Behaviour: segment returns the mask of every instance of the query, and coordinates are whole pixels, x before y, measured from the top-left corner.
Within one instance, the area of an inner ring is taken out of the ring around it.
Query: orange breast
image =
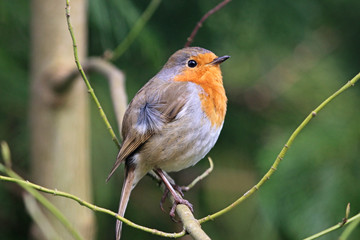
[[[223,85],[222,80],[221,72],[215,73],[208,71],[202,78],[206,78],[205,82],[199,82],[198,84],[204,89],[204,93],[199,94],[201,101],[202,105],[202,109],[206,114],[211,121],[212,125],[221,126],[224,120],[226,111],[226,107],[227,99]]]
[[[173,80],[178,81],[189,81],[197,84],[202,87],[204,91],[198,94],[201,100],[202,108],[211,122],[212,125],[218,127],[222,125],[225,116],[227,99],[223,85],[222,77],[221,72],[219,65],[204,64],[212,61],[216,56],[211,53],[201,55],[201,59],[197,59],[199,67],[195,69],[187,69],[180,75]]]

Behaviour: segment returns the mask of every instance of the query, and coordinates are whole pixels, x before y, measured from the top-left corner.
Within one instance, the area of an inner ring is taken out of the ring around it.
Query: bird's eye
[[[197,66],[197,62],[194,60],[189,60],[187,64],[189,66],[187,67],[193,68]]]

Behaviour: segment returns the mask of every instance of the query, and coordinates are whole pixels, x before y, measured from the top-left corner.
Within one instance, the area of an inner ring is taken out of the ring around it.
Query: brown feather
[[[145,105],[149,101],[153,101],[154,95],[157,98],[156,109],[161,115],[161,119],[157,119],[164,125],[174,120],[185,104],[187,100],[186,95],[187,90],[186,87],[187,82],[163,82],[158,84],[159,81],[155,81],[152,78],[136,95],[130,103],[128,108],[124,116],[123,123],[122,133],[124,141],[118,155],[115,163],[108,176],[106,181],[110,181],[109,180],[119,166],[142,145],[159,131],[155,131],[149,130],[142,134],[135,128],[139,118],[139,113],[131,110],[135,109],[139,109]],[[146,87],[148,89],[152,89],[152,96],[147,96],[145,91],[142,90]]]

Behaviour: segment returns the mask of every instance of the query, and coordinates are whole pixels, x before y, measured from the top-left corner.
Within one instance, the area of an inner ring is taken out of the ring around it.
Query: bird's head
[[[212,52],[203,48],[197,47],[188,47],[179,50],[172,55],[164,66],[163,70],[167,72],[167,75],[176,81],[180,81],[201,82],[212,80],[218,81],[222,81],[220,66],[221,63],[227,60],[230,56],[226,55],[221,57],[218,57]]]

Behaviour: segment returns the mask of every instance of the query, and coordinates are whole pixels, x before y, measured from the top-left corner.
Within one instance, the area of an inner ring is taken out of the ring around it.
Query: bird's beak
[[[209,63],[209,64],[213,65],[217,65],[220,64],[225,61],[229,58],[231,57],[227,55],[219,57],[218,57],[214,59],[214,60]]]

